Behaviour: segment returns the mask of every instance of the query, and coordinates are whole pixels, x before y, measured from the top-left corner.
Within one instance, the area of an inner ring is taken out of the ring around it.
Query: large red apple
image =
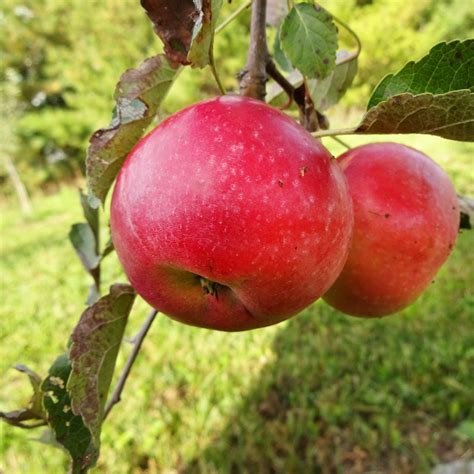
[[[412,148],[397,143],[375,143],[354,148],[342,155],[338,161],[346,176],[353,203],[354,215],[354,229],[352,245],[348,259],[341,274],[324,298],[331,305],[341,311],[351,315],[373,317],[386,315],[399,311],[417,299],[430,283],[451,252],[456,240],[459,224],[459,212],[456,193],[446,173],[427,156]]]
[[[192,325],[229,331],[244,330],[273,324],[292,316],[320,297],[332,284],[341,270],[347,256],[352,227],[352,210],[344,176],[326,149],[291,119],[268,105],[251,99],[227,96],[196,104],[167,119],[142,140],[129,155],[119,174],[111,204],[111,224],[113,241],[128,278],[138,293],[153,306],[173,318]]]

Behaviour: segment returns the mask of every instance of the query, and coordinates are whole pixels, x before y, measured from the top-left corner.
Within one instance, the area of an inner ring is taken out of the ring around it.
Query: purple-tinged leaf
[[[89,201],[92,207],[98,207],[99,202],[104,202],[108,192],[126,157],[141,137],[147,126],[151,123],[157,112],[159,106],[169,90],[178,72],[176,68],[171,65],[164,55],[158,55],[144,61],[138,68],[126,71],[122,76],[116,88],[115,94],[116,106],[113,119],[109,127],[97,131],[92,135],[86,161],[88,184],[90,194]]]
[[[115,284],[110,289],[110,293],[99,300],[83,313],[71,337],[72,343],[69,356],[72,366],[72,371],[67,384],[67,388],[70,394],[73,412],[82,417],[86,426],[90,429],[95,447],[99,446],[104,407],[112,378],[117,356],[127,322],[135,297],[135,293],[131,285],[121,284]]]
[[[155,31],[163,42],[167,58],[172,63],[197,67],[203,67],[210,63],[210,50],[216,22],[223,0],[141,0],[142,6],[146,11],[154,26]]]
[[[363,134],[388,134],[415,133],[436,135],[448,139],[464,141],[474,141],[474,94],[467,90],[462,90],[436,95],[428,93],[416,95],[408,93],[397,95],[377,104],[366,113],[358,127],[355,128],[354,133]]]

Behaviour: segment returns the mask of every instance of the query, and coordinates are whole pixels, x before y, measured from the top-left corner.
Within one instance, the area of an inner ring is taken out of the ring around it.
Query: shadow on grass
[[[365,320],[345,317],[320,302],[287,323],[275,338],[273,346],[275,357],[262,371],[257,384],[245,397],[223,429],[217,433],[212,443],[180,472],[191,473],[211,472],[248,473],[359,473],[367,472],[400,473],[429,472],[436,462],[453,460],[469,452],[469,445],[454,435],[454,429],[461,421],[474,416],[472,393],[472,365],[474,341],[474,324],[472,315],[472,271],[464,269],[462,248],[450,262],[440,279],[437,292],[432,290],[403,314],[379,320]]]

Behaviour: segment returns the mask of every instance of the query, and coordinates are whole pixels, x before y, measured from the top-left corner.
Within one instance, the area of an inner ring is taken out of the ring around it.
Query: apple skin
[[[445,172],[427,156],[412,148],[397,143],[375,143],[354,148],[339,157],[338,161],[346,176],[353,203],[354,217],[353,239],[348,259],[337,281],[324,296],[324,300],[335,308],[350,315],[368,317],[379,317],[397,312],[414,302],[428,286],[451,252],[457,237],[460,217],[456,192]]]
[[[326,149],[292,119],[262,102],[247,98],[225,96],[193,105],[168,118],[140,141],[128,156],[118,176],[111,203],[111,228],[113,241],[119,258],[132,285],[148,303],[172,318],[191,325],[227,331],[245,330],[274,324],[294,315],[320,297],[336,279],[347,257],[352,229],[352,206],[343,174]]]

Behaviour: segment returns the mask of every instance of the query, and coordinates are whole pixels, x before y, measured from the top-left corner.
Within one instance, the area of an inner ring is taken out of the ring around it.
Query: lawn
[[[152,328],[120,402],[105,425],[102,438],[102,454],[97,472],[114,474],[147,473],[427,473],[436,462],[474,457],[474,442],[461,434],[459,427],[474,421],[474,232],[462,232],[454,252],[428,291],[412,306],[399,315],[379,320],[364,320],[347,317],[318,302],[293,319],[273,327],[244,333],[228,334],[187,327],[160,315]],[[44,375],[56,355],[63,351],[68,337],[83,308],[89,282],[66,237],[71,224],[81,219],[74,189],[64,188],[59,194],[34,198],[34,215],[26,220],[19,215],[13,202],[1,202],[0,245],[1,254],[0,361],[0,410],[15,409],[29,397],[28,381],[10,367],[21,362]],[[66,457],[60,450],[29,440],[40,437],[41,431],[24,431],[0,424],[0,473],[65,473]],[[426,137],[403,139],[428,152],[448,170],[460,192],[473,194],[472,146]],[[105,283],[125,280],[114,255],[104,261]],[[132,339],[148,309],[141,300],[133,311],[126,337]],[[122,365],[131,346],[125,342],[118,364]],[[361,143],[361,139],[347,138],[349,144]]]

